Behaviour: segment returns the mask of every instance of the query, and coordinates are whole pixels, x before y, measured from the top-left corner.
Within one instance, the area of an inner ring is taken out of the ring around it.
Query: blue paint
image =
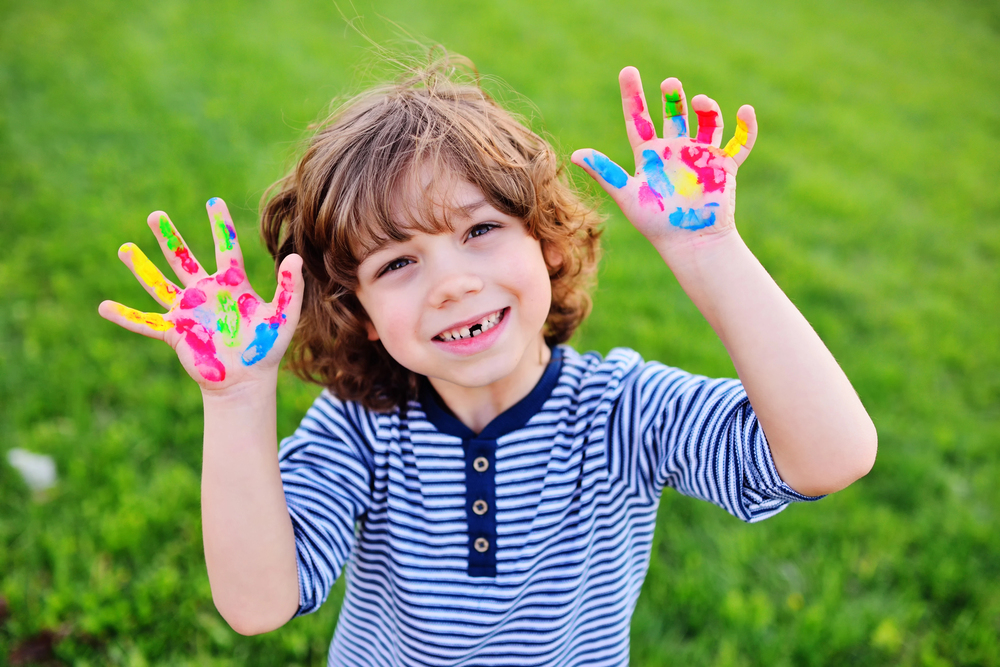
[[[216,314],[210,309],[201,306],[196,308],[191,311],[191,315],[194,320],[210,331],[215,330],[216,328]]]
[[[219,201],[219,197],[213,197],[208,200],[208,204],[209,206],[213,206]]]
[[[277,322],[273,323],[268,323],[264,322],[257,325],[254,339],[244,352],[242,356],[242,361],[244,365],[249,366],[253,365],[260,361],[270,352],[277,338],[279,325]]]
[[[627,173],[616,164],[603,155],[594,151],[591,158],[592,159],[584,158],[584,162],[594,170],[608,183],[617,189],[624,187],[629,179]]]
[[[686,137],[688,134],[688,130],[686,121],[685,117],[681,116],[676,116],[671,119],[675,127],[676,132],[678,137]]]
[[[664,170],[664,163],[656,151],[647,149],[643,151],[642,155],[645,160],[642,170],[646,176],[649,186],[655,191],[662,196],[670,196],[674,194],[675,189]]]
[[[719,203],[708,203],[703,208],[699,209],[688,208],[686,211],[679,207],[669,215],[669,221],[673,226],[688,230],[699,230],[714,225],[716,218],[715,210],[710,210],[718,207]]]

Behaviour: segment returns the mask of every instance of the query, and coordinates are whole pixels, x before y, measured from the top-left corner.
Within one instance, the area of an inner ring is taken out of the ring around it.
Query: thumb
[[[572,163],[584,169],[612,198],[620,207],[622,195],[631,178],[625,170],[600,152],[590,149],[579,149],[573,153],[570,159]]]
[[[277,275],[278,283],[272,304],[274,305],[276,316],[282,316],[282,324],[292,331],[296,328],[304,295],[303,261],[300,255],[293,253],[284,258],[278,268]]]

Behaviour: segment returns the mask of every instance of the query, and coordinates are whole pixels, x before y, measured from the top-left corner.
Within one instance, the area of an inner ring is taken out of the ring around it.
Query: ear
[[[544,259],[552,275],[558,274],[562,270],[564,258],[562,253],[556,248],[554,244],[541,241],[541,247]]]
[[[365,326],[369,341],[378,341],[380,338],[374,326],[370,320],[365,320]]]

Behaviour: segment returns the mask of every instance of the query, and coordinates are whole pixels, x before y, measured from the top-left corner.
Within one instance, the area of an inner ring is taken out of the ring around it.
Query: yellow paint
[[[723,151],[731,157],[735,157],[739,153],[740,149],[746,146],[748,139],[748,128],[745,122],[741,119],[737,119],[737,128],[734,137],[729,141]]]
[[[156,313],[146,313],[124,306],[120,304],[116,304],[116,309],[119,314],[131,322],[147,326],[157,331],[165,331],[173,328],[174,324],[166,320],[160,315]]]
[[[138,247],[133,244],[129,243],[121,247],[120,252],[126,253],[130,258],[133,269],[140,280],[153,290],[158,299],[167,305],[172,305],[179,295],[179,291],[175,286],[168,282],[161,272],[151,262]]]
[[[675,188],[676,192],[682,196],[689,198],[693,198],[701,195],[704,190],[698,181],[696,173],[686,168],[681,167],[672,175],[670,179]]]

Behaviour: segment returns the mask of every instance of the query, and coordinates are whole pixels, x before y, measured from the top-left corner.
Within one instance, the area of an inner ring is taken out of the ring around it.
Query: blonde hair
[[[277,263],[293,252],[304,259],[305,291],[301,318],[289,355],[289,367],[300,377],[323,385],[341,400],[353,400],[377,412],[389,410],[415,396],[418,377],[391,358],[379,341],[368,341],[365,312],[355,296],[357,267],[365,254],[387,240],[403,241],[415,230],[438,233],[450,225],[435,212],[435,202],[422,202],[419,219],[399,220],[394,202],[415,180],[430,172],[433,181],[462,179],[477,187],[491,206],[524,222],[530,234],[542,244],[552,286],[552,304],[542,333],[549,346],[567,341],[591,309],[590,292],[599,256],[600,217],[592,205],[585,204],[571,185],[551,146],[500,106],[482,89],[469,60],[444,53],[422,68],[411,68],[395,82],[375,87],[339,106],[318,128],[294,170],[271,187],[264,196],[261,229],[267,247]]]

